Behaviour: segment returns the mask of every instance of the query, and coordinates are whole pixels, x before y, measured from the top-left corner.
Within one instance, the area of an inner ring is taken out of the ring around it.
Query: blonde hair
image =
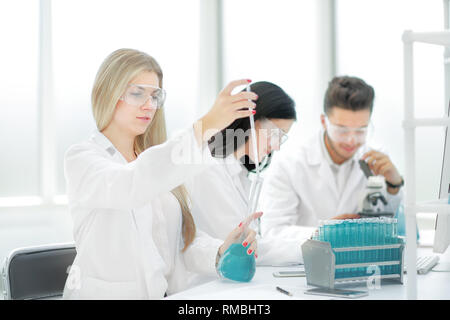
[[[112,119],[117,103],[131,80],[143,72],[155,72],[158,77],[161,89],[163,85],[163,74],[159,65],[156,60],[147,54],[133,49],[119,49],[110,54],[103,62],[97,73],[92,91],[91,101],[94,118],[99,131],[104,130],[108,126]],[[144,133],[136,137],[134,143],[134,148],[137,155],[150,147],[165,142],[167,138],[165,119],[163,108],[158,108],[151,123]],[[196,230],[194,220],[191,214],[188,201],[189,197],[187,190],[183,185],[181,185],[170,191],[177,199],[180,205],[182,212],[182,232],[184,243],[184,252],[194,239]]]

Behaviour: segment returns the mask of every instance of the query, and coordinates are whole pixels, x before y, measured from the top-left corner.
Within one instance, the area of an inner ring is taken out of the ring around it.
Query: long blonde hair
[[[116,105],[130,81],[142,72],[156,72],[162,89],[163,83],[163,74],[159,65],[156,60],[147,54],[133,49],[119,49],[110,54],[103,62],[97,73],[92,91],[91,101],[94,118],[99,131],[105,129],[112,120]],[[137,155],[150,147],[165,142],[167,138],[165,119],[163,108],[158,108],[151,123],[144,133],[136,137],[134,143],[134,148]],[[177,199],[180,205],[182,212],[182,231],[184,242],[183,252],[191,244],[195,236],[195,223],[190,211],[188,200],[189,196],[185,187],[181,185],[170,191]]]

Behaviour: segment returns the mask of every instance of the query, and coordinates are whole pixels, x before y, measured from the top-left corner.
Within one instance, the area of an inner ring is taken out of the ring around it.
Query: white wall
[[[372,117],[375,128],[374,139],[376,143],[385,147],[400,172],[404,173],[405,164],[412,156],[416,157],[416,193],[418,201],[431,200],[438,198],[444,141],[444,128],[417,128],[416,133],[416,155],[405,155],[402,122],[404,118],[403,87],[403,43],[401,39],[404,30],[421,31],[441,31],[444,26],[444,9],[442,0],[384,0],[372,1],[350,0],[337,0],[337,73],[341,75],[346,74],[361,77],[375,88],[374,112]],[[444,98],[444,82],[443,47],[424,44],[414,44],[415,117],[442,117],[447,103]]]

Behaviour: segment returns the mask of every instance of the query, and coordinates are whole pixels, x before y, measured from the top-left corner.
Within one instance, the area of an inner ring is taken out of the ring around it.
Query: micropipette
[[[256,173],[256,177],[253,178],[250,189],[249,200],[247,212],[247,216],[255,212],[259,197],[263,180],[260,176],[259,159],[258,154],[256,132],[254,118],[253,113],[250,116],[250,125],[253,150],[253,154],[255,165]],[[257,225],[257,231],[259,235],[261,235],[260,224],[260,218],[258,218]],[[246,88],[246,92],[250,92],[250,83]],[[251,110],[251,108],[248,109]]]
[[[246,282],[250,281],[254,276],[256,269],[255,256],[248,248],[244,247],[243,242],[247,235],[246,231],[248,227],[250,214],[254,212],[256,205],[253,199],[257,199],[259,194],[259,189],[257,185],[257,180],[253,180],[251,185],[248,205],[247,210],[247,216],[245,216],[243,221],[245,221],[244,229],[237,241],[230,245],[218,262],[218,271],[221,278],[226,278],[237,281]],[[253,114],[250,118],[252,141],[256,166],[257,178],[259,178],[259,164],[256,143],[256,133]],[[249,84],[245,91],[250,92]]]

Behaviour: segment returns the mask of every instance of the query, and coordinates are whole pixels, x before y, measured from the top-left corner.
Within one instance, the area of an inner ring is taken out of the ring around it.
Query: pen
[[[293,294],[277,286],[276,289],[280,292],[289,296],[293,296],[291,295]]]

